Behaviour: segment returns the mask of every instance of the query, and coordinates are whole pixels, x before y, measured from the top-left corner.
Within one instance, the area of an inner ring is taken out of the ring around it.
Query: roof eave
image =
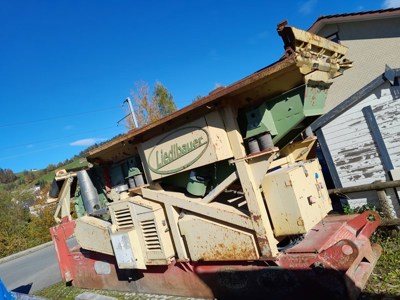
[[[308,30],[309,32],[316,33],[327,24],[343,23],[350,22],[354,22],[372,20],[391,18],[400,16],[400,8],[398,9],[392,9],[385,11],[379,10],[381,11],[371,11],[371,13],[366,12],[362,12],[357,14],[350,14],[323,16],[319,17],[312,25]]]

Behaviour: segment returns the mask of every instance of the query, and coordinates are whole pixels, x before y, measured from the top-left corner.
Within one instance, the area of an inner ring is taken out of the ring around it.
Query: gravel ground
[[[134,293],[130,293],[114,291],[100,290],[91,290],[85,289],[75,288],[71,286],[66,286],[64,282],[61,282],[57,284],[47,288],[35,293],[35,295],[48,299],[61,300],[74,300],[76,296],[77,296],[85,292],[89,292],[97,294],[116,298],[120,300],[145,300],[149,299],[170,300],[197,300],[200,298],[194,298],[180,297],[164,295],[148,294]]]

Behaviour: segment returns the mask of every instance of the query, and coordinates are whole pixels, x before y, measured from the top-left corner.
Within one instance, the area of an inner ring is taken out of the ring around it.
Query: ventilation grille
[[[133,219],[132,218],[129,208],[125,208],[117,210],[114,211],[115,215],[115,217],[118,229],[125,229],[129,228],[134,227]]]
[[[154,251],[161,250],[161,245],[154,220],[148,220],[140,222],[144,238],[147,251]]]

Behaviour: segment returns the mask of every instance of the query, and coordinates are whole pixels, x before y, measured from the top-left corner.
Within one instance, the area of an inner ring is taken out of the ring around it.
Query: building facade
[[[400,68],[400,8],[383,10],[325,16],[320,17],[311,27],[308,31],[339,42],[349,48],[346,57],[353,62],[353,67],[348,70],[341,76],[336,78],[329,92],[326,104],[326,112],[330,110],[370,82],[385,71],[385,65],[395,68]]]
[[[399,85],[400,67],[400,9],[388,9],[384,10],[320,17],[309,30],[314,33],[339,42],[349,48],[347,57],[354,62],[352,67],[334,81],[327,98],[326,114],[319,119],[311,126],[318,138],[323,157],[335,188],[348,187],[372,183],[378,181],[400,180],[400,89]],[[342,194],[342,202],[346,202],[352,207],[359,207],[366,204],[380,207],[376,191]],[[394,215],[400,216],[400,189],[386,189],[388,203]]]

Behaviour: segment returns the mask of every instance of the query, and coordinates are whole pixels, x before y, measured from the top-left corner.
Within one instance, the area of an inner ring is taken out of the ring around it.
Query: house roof
[[[312,130],[315,131],[329,123],[345,111],[369,95],[377,88],[387,81],[389,81],[393,85],[396,77],[400,77],[400,68],[396,69],[391,69],[390,67],[386,66],[385,72],[377,77],[368,84],[356,92],[351,96],[342,102],[333,109],[316,120],[311,126]]]
[[[308,30],[313,33],[317,32],[324,26],[328,24],[337,23],[349,22],[370,20],[377,19],[382,19],[386,18],[399,17],[400,15],[400,8],[391,8],[387,9],[377,10],[358,12],[330,15],[324,16],[320,16],[313,24]]]

